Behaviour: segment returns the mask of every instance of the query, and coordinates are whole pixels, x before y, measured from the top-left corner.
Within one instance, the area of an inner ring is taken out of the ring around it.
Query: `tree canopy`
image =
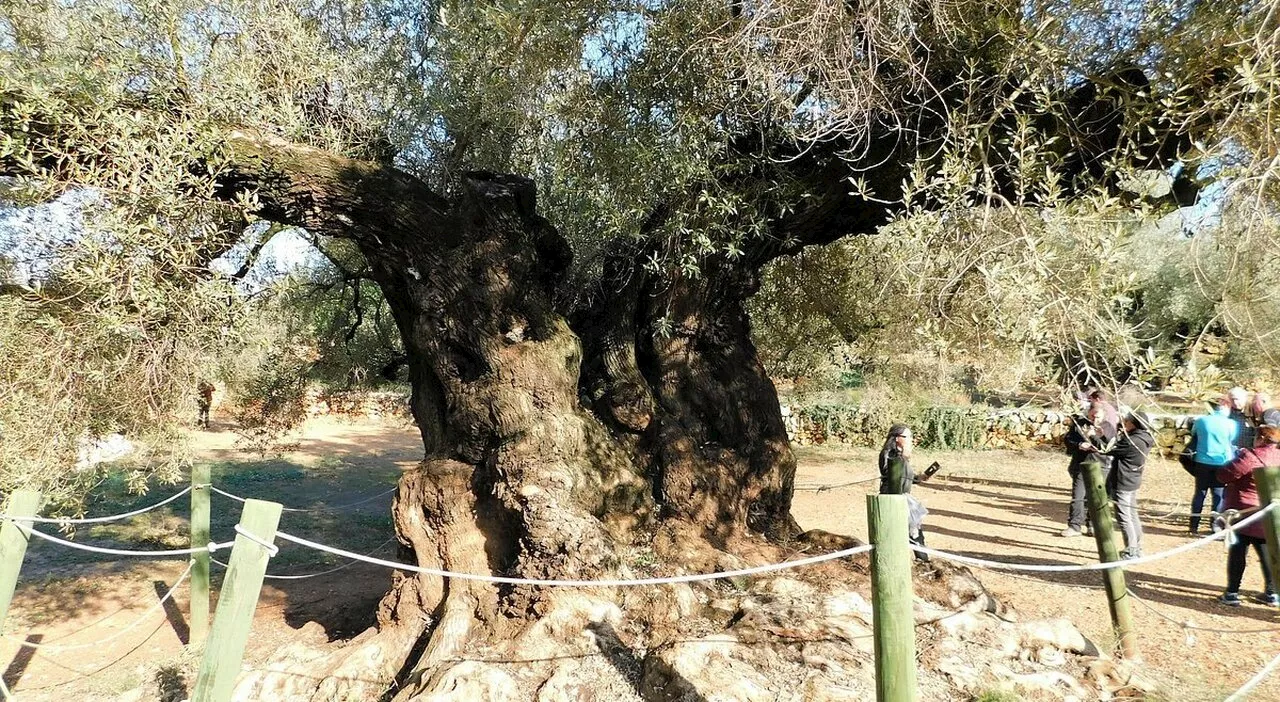
[[[100,194],[89,228],[54,275],[37,286],[6,287],[5,312],[6,365],[6,466],[47,454],[49,466],[62,465],[84,432],[171,428],[194,380],[233,336],[240,303],[207,268],[262,213],[253,190],[222,197],[229,134],[253,134],[402,169],[448,198],[466,171],[524,173],[538,183],[540,207],[573,247],[572,284],[561,291],[564,310],[587,309],[606,289],[624,284],[607,260],[622,255],[664,281],[696,280],[731,262],[756,265],[852,234],[881,234],[840,249],[816,282],[805,282],[813,255],[780,264],[758,310],[782,304],[782,320],[808,319],[786,306],[797,284],[842,310],[824,329],[865,340],[888,308],[910,308],[914,334],[933,347],[957,345],[978,354],[998,339],[1001,353],[1032,343],[1070,367],[1130,363],[1150,346],[1125,310],[1133,282],[1115,278],[1116,220],[1149,221],[1192,199],[1205,179],[1230,184],[1231,227],[1188,258],[1201,289],[1194,322],[1216,321],[1235,333],[1270,339],[1274,271],[1265,255],[1275,239],[1276,3],[1142,0],[773,2],[447,2],[159,2],[8,3],[0,16],[0,165],[16,180],[7,197],[30,204],[75,187]],[[1171,186],[1156,195],[1124,184],[1166,172]],[[670,334],[682,322],[674,311],[653,318],[647,333]],[[872,280],[896,281],[877,297],[858,281],[873,271]],[[143,393],[138,402],[112,402],[121,386]],[[56,425],[64,439],[34,450]],[[346,296],[363,289],[358,276],[340,286]],[[850,292],[842,299],[820,293],[843,284]]]

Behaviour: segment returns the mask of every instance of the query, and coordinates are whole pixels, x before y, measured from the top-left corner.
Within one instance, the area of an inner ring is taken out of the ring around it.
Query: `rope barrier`
[[[259,545],[267,551],[269,557],[273,557],[277,555],[279,551],[278,547],[274,544],[263,540],[257,536],[246,530],[238,523],[233,529],[237,534],[243,536],[250,541]]]
[[[994,561],[951,553],[913,544],[909,548],[919,553],[976,567],[995,570],[1017,570],[1033,572],[1080,572],[1132,567],[1168,558],[1206,545],[1225,538],[1229,533],[1260,519],[1272,509],[1274,505],[1268,506],[1218,532],[1165,551],[1141,557],[1105,563],[1075,564],[1028,564]]]
[[[819,493],[827,491],[880,480],[880,476],[876,475],[871,477],[835,484],[816,484],[810,483],[793,486],[795,490],[810,490]]]
[[[1252,678],[1234,693],[1225,699],[1224,702],[1242,702],[1251,691],[1255,688],[1280,665],[1280,655],[1278,655],[1268,663]]]
[[[644,586],[696,582],[747,576],[805,566],[869,552],[874,548],[869,544],[802,559],[742,569],[701,574],[633,579],[602,579],[586,580],[519,578],[469,573],[461,573],[418,566],[375,558],[311,541],[278,531],[277,537],[302,546],[393,569],[450,578],[502,584],[557,587],[619,587]]]
[[[142,557],[152,557],[187,556],[198,553],[212,553],[232,546],[233,542],[218,543],[210,541],[207,546],[182,549],[147,551],[126,550],[92,546],[61,539],[34,529],[34,528],[17,523],[24,533],[74,549],[103,554]]]
[[[70,644],[44,644],[15,639],[7,634],[2,637],[22,647],[44,650],[71,650],[95,647],[113,640],[134,629],[164,605],[175,593],[188,576],[196,562],[192,560],[173,585],[159,600],[128,625],[122,629],[100,640],[88,643]]]
[[[88,524],[116,521],[140,515],[168,504],[188,493],[192,489],[189,485],[177,493],[156,504],[129,512],[120,514],[100,517],[86,518],[40,517],[35,516],[17,518],[6,515],[0,515],[0,519],[12,521],[18,518],[25,522],[40,523],[49,523],[63,525]]]
[[[278,580],[301,580],[330,574],[334,572],[340,571],[361,562],[353,559],[337,567],[315,573],[291,575],[281,575],[265,574],[263,578]],[[387,545],[395,541],[395,537],[391,537],[364,555],[370,555],[381,550]],[[224,568],[229,567],[229,564],[220,561],[215,558],[211,558],[211,561]]]
[[[305,508],[281,507],[284,512],[304,513],[311,513],[335,510],[341,510],[360,505],[391,494],[397,491],[399,487],[394,487],[390,489],[369,497],[354,502],[341,505],[328,506],[323,508]],[[209,485],[212,491],[230,499],[243,503],[248,499],[227,491],[221,489],[215,486]]]

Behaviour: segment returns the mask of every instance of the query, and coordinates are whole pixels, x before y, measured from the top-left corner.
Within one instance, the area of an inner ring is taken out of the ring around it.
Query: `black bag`
[[[1178,455],[1177,459],[1182,468],[1189,474],[1193,476],[1195,475],[1195,469],[1194,465],[1195,461],[1195,451],[1185,449]]]

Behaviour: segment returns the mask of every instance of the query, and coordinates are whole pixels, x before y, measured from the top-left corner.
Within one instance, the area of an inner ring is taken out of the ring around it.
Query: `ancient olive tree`
[[[790,513],[795,469],[774,390],[752,343],[746,305],[770,261],[909,217],[963,215],[976,207],[1025,209],[1127,197],[1117,184],[1127,171],[1167,169],[1231,138],[1262,164],[1276,134],[1259,126],[1274,91],[1273,4],[1137,3],[1118,20],[1107,3],[744,2],[642,3],[597,2],[262,5],[96,4],[10,9],[0,84],[0,166],[38,187],[98,186],[129,214],[149,222],[177,201],[219,226],[199,231],[166,216],[145,231],[153,237],[191,242],[189,263],[229,245],[244,217],[303,227],[313,236],[355,245],[389,305],[403,342],[426,459],[403,477],[394,507],[397,532],[409,562],[467,572],[570,579],[636,571],[655,558],[662,573],[780,558],[790,549],[852,542],[803,532]],[[520,652],[541,686],[557,669],[548,661],[587,620],[616,619],[639,648],[709,626],[690,606],[688,588],[586,594],[403,574],[381,605],[379,632],[324,660],[299,663],[310,675],[253,678],[246,694],[417,698],[511,676],[458,661],[464,651]],[[667,670],[645,662],[645,683],[676,685]],[[1258,173],[1260,198],[1275,185]],[[1167,197],[1186,197],[1182,178]]]

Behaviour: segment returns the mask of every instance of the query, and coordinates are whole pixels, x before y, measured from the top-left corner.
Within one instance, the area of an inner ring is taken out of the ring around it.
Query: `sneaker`
[[[1121,554],[1121,558],[1124,560],[1128,560],[1137,559],[1142,557],[1142,553],[1140,549],[1125,549]]]
[[[1257,603],[1273,607],[1280,606],[1280,594],[1272,593],[1261,593],[1254,598]]]
[[[1085,524],[1081,529],[1081,533],[1086,536],[1091,534],[1091,527],[1089,524]]]
[[[1069,527],[1060,532],[1061,537],[1071,538],[1078,537],[1082,536],[1082,532],[1074,527]]]
[[[1230,592],[1226,592],[1219,598],[1219,602],[1225,605],[1233,607],[1238,607],[1242,605],[1239,593]]]

